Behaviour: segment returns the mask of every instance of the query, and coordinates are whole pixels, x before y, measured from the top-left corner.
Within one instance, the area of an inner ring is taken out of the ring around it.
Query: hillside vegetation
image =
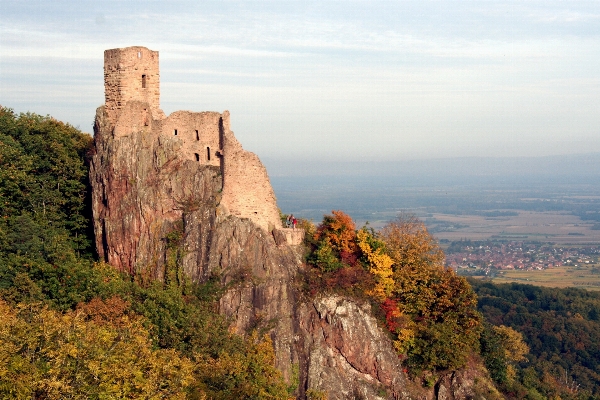
[[[92,137],[51,118],[32,114],[15,115],[10,109],[0,108],[0,398],[109,398],[286,399],[294,388],[287,388],[280,374],[274,367],[274,352],[269,338],[253,333],[244,338],[228,331],[228,322],[215,312],[220,287],[211,281],[201,286],[188,282],[177,274],[164,283],[120,275],[111,266],[94,262],[88,201],[88,176],[85,156],[92,146]]]
[[[328,291],[335,291],[368,299],[379,309],[381,322],[392,334],[397,352],[415,378],[422,377],[425,385],[438,373],[466,366],[469,359],[481,359],[499,388],[508,399],[600,399],[600,322],[600,294],[576,289],[550,289],[524,285],[495,285],[490,282],[468,281],[443,266],[443,253],[422,222],[411,216],[401,216],[377,232],[366,228],[357,229],[349,216],[340,211],[333,211],[316,227],[306,224],[309,252],[306,260],[311,267],[306,277],[307,290],[312,294]]]
[[[600,293],[571,288],[564,289],[546,288],[514,283],[510,284],[496,284],[474,280],[470,280],[479,298],[479,309],[489,323],[495,326],[503,325],[511,327],[522,334],[530,352],[512,368],[507,370],[506,365],[489,363],[488,368],[494,377],[503,384],[506,391],[512,398],[522,398],[528,393],[536,393],[542,398],[600,398]],[[486,340],[485,345],[489,352],[493,352],[494,341]]]
[[[224,289],[215,278],[200,285],[189,282],[178,268],[180,233],[176,229],[164,238],[167,245],[167,275],[162,283],[144,277],[123,275],[95,259],[90,221],[88,170],[85,157],[92,149],[92,138],[76,129],[49,117],[17,113],[0,107],[0,398],[79,398],[290,399],[299,382],[286,383],[274,366],[274,349],[269,337],[252,331],[240,336],[229,331],[229,322],[216,312],[216,304]],[[301,227],[306,230],[307,268],[299,281],[308,296],[333,291],[372,302],[383,328],[387,329],[408,373],[428,387],[435,383],[436,375],[469,365],[470,361],[483,361],[494,379],[508,398],[551,399],[599,399],[599,296],[576,290],[549,290],[520,285],[499,285],[468,281],[443,267],[443,253],[419,219],[403,216],[379,231],[356,227],[349,215],[335,210],[317,226],[302,220]]]
[[[381,311],[382,321],[393,336],[396,349],[409,368],[416,373],[426,370],[439,371],[463,367],[477,347],[482,326],[474,293],[465,279],[456,275],[453,271],[443,268],[443,254],[422,223],[413,217],[400,218],[390,223],[380,233],[366,228],[357,229],[349,216],[340,211],[333,211],[332,215],[326,215],[320,225],[307,234],[310,251],[307,261],[311,268],[307,276],[307,283],[311,292],[315,293],[325,290],[337,290],[368,299],[376,304]]]

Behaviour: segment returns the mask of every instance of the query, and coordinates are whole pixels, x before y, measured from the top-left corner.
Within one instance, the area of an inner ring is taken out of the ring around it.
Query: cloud
[[[600,37],[598,27],[600,3],[524,2],[316,2],[306,5],[302,2],[83,2],[65,1],[4,4],[0,22],[0,82],[3,102],[17,104],[21,111],[56,112],[56,117],[87,127],[95,109],[102,101],[102,57],[105,49],[139,44],[161,52],[161,102],[167,112],[182,109],[231,110],[234,127],[243,144],[260,154],[279,154],[288,144],[302,154],[318,154],[333,157],[404,157],[437,153],[441,155],[512,153],[574,152],[584,142],[586,151],[600,150],[600,105]]]

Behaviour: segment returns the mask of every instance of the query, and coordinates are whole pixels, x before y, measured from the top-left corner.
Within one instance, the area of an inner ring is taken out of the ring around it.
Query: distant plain
[[[510,283],[512,282],[537,285],[539,286],[563,288],[568,287],[576,287],[589,290],[600,291],[600,275],[596,272],[599,265],[595,265],[565,266],[558,267],[545,270],[517,270],[503,271],[493,278],[494,283]]]
[[[593,230],[595,223],[588,221],[582,221],[579,217],[568,212],[554,212],[516,211],[517,215],[502,217],[487,217],[479,215],[455,215],[434,213],[427,219],[430,226],[443,221],[444,225],[457,226],[457,228],[450,231],[436,231],[435,236],[439,239],[446,239],[450,241],[465,239],[475,240],[498,239],[532,240],[560,244],[584,244],[595,243],[600,244],[600,230]]]
[[[378,229],[401,214],[413,214],[420,218],[445,249],[450,242],[462,240],[533,241],[560,246],[600,246],[600,154],[587,157],[573,156],[560,159],[488,160],[483,159],[419,161],[400,164],[358,165],[343,164],[321,165],[319,171],[308,169],[302,172],[274,174],[271,179],[282,212],[291,213],[318,223],[333,210],[341,210],[349,214],[359,227],[365,225]],[[600,276],[597,263],[592,265],[566,266],[539,271],[503,271],[493,279],[498,282],[519,282],[554,287],[582,287],[600,291]]]

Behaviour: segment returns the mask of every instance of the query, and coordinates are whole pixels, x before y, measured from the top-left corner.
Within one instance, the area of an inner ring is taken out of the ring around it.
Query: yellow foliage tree
[[[412,215],[406,215],[402,214],[395,220],[390,222],[384,226],[380,232],[380,237],[385,243],[388,254],[392,257],[396,264],[396,269],[400,269],[404,266],[409,265],[442,265],[444,258],[444,254],[437,244],[436,240],[431,236],[422,222]]]
[[[526,359],[525,355],[529,353],[529,347],[523,340],[522,334],[510,327],[501,325],[499,326],[494,326],[493,329],[500,339],[501,344],[504,349],[504,355],[506,359],[515,362],[525,361]]]
[[[187,387],[193,383],[194,364],[188,359],[179,355],[175,350],[155,350],[140,317],[121,315],[116,324],[90,320],[87,312],[81,309],[62,314],[40,305],[19,305],[14,309],[0,299],[0,395],[4,398],[86,399],[91,398],[159,398],[184,399]]]
[[[249,399],[286,400],[290,397],[280,372],[275,367],[275,354],[270,336],[264,335],[260,341],[255,331],[245,342],[241,352],[221,352],[217,358],[203,357],[198,360],[199,386],[212,400],[227,399]]]
[[[398,321],[395,331],[398,335],[395,345],[398,350],[407,354],[409,364],[417,368],[426,369],[452,369],[464,365],[470,352],[476,349],[481,329],[481,317],[477,310],[477,299],[472,289],[466,280],[443,267],[444,255],[434,239],[420,221],[412,216],[403,216],[383,227],[380,236],[385,244],[385,249],[393,261],[392,265],[393,269],[392,277],[394,284],[391,297],[397,304],[403,319]]]
[[[370,294],[380,301],[383,301],[391,295],[395,285],[395,283],[392,277],[393,273],[392,267],[393,263],[392,258],[385,253],[381,242],[378,241],[366,229],[362,229],[357,232],[357,243],[360,249],[369,262],[369,271],[375,276],[376,284]],[[373,249],[371,243],[377,242],[381,245]]]

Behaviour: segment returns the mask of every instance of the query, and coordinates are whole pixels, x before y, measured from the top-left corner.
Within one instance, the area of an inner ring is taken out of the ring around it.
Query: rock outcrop
[[[371,307],[368,303],[360,304],[355,301],[335,295],[318,298],[299,307],[298,318],[303,341],[302,355],[306,363],[305,388],[327,392],[330,400],[357,398],[371,399],[410,398],[410,383],[403,372],[398,357],[386,332],[383,331],[371,313]]]
[[[222,175],[218,166],[204,165],[185,158],[180,150],[181,142],[176,138],[153,135],[143,128],[125,135],[111,124],[103,106],[97,110],[95,130],[95,153],[92,158],[90,173],[92,188],[94,222],[98,252],[107,262],[124,271],[160,280],[164,279],[167,266],[167,237],[175,231],[180,237],[184,255],[180,263],[183,272],[194,281],[201,282],[213,276],[219,276],[223,283],[233,287],[220,299],[221,312],[233,318],[235,329],[241,333],[253,327],[268,326],[273,333],[279,367],[288,374],[292,364],[298,364],[297,354],[293,349],[294,300],[293,279],[301,262],[299,253],[285,243],[277,246],[273,234],[249,219],[237,217],[226,212],[221,205],[222,195]],[[123,108],[126,114],[144,107],[144,103],[130,102]]]
[[[447,399],[469,398],[472,393],[458,378],[440,381],[437,389],[425,390],[410,382],[403,369],[389,337],[371,314],[369,305],[350,299],[332,295],[305,300],[295,286],[295,278],[302,267],[301,231],[281,229],[274,195],[264,168],[256,156],[243,150],[230,129],[228,113],[205,112],[201,113],[178,112],[166,117],[158,107],[158,54],[141,47],[106,51],[105,58],[106,105],[97,108],[95,124],[95,153],[92,158],[90,172],[96,244],[100,257],[122,271],[162,280],[166,275],[169,236],[176,233],[183,251],[180,267],[185,275],[198,283],[217,276],[228,288],[219,303],[219,311],[231,318],[235,330],[241,334],[258,327],[270,332],[275,348],[277,365],[288,381],[299,370],[298,398],[305,398],[309,390],[327,393],[329,399],[431,399],[437,397]],[[135,60],[146,60],[138,65]]]

